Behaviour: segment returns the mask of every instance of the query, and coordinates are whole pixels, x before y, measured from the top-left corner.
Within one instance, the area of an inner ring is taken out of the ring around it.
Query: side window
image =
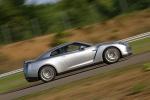
[[[74,44],[73,45],[69,45],[68,48],[68,52],[79,50],[79,47],[81,46]]]
[[[53,51],[50,56],[53,57],[51,56],[56,56],[62,53],[62,49],[58,49],[54,51]]]
[[[89,45],[81,44],[80,45],[80,49],[82,47],[86,48],[91,47]]]
[[[75,43],[64,47],[64,53],[69,52],[75,51],[80,49],[80,45],[79,45]]]

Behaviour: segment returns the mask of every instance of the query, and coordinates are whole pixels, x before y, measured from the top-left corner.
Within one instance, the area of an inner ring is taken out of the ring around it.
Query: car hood
[[[99,43],[94,45],[98,46],[110,44],[113,44],[117,42],[106,42],[104,43]]]

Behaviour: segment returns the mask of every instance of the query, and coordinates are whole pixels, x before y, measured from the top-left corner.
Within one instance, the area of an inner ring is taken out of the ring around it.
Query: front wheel
[[[111,64],[117,62],[120,58],[120,53],[118,49],[114,47],[109,47],[111,48],[108,48],[104,51],[103,58],[106,63]]]
[[[50,66],[45,66],[41,68],[39,74],[40,79],[44,82],[49,82],[53,80],[54,80],[55,76],[56,76],[56,72],[54,68]]]

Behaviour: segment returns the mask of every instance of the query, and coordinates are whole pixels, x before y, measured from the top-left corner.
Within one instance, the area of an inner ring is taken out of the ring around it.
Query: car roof
[[[93,44],[82,42],[75,41],[73,42],[68,42],[57,46],[51,49],[50,51],[52,51],[56,49],[60,48],[67,45],[75,43],[79,43],[88,45],[92,45]]]
[[[75,43],[79,43],[87,45],[91,45],[92,47],[92,44],[83,42],[79,42],[75,41],[76,42],[70,42],[59,45],[46,52],[37,58],[38,59],[42,57],[44,55],[48,53],[50,53],[57,49],[58,49],[67,45]]]

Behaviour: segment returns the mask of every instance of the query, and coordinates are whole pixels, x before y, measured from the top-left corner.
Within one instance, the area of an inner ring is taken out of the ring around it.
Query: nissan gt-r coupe
[[[119,59],[132,54],[131,48],[127,43],[123,42],[114,42],[95,44],[95,45],[87,43],[79,42],[70,42],[58,46],[45,53],[36,59],[34,60],[29,60],[24,62],[24,74],[27,81],[30,82],[35,81],[35,79],[41,80],[44,82],[48,82],[54,80],[57,75],[63,72],[65,72],[71,70],[76,69],[80,67],[86,67],[87,65],[91,65],[100,62],[104,62],[108,64],[116,63]]]

